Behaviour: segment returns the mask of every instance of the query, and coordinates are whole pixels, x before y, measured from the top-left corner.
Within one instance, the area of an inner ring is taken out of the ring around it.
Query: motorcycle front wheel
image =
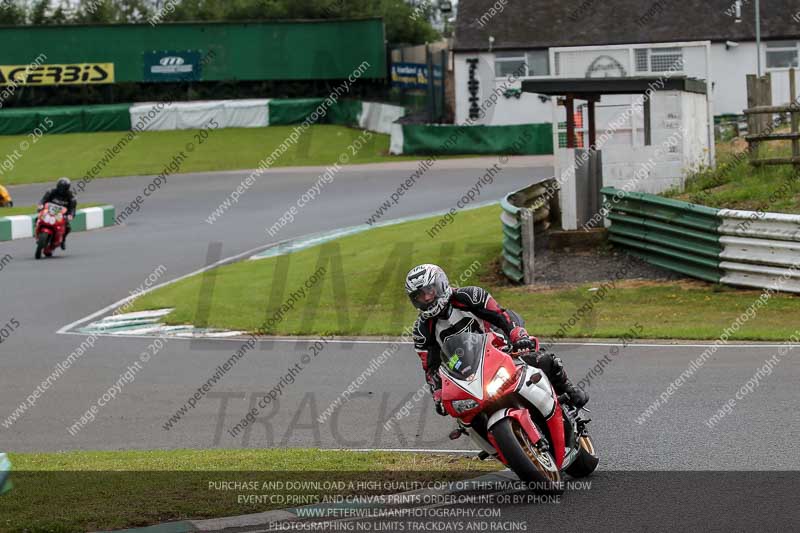
[[[578,441],[580,448],[577,456],[575,460],[570,466],[566,468],[566,473],[575,478],[580,478],[585,477],[594,472],[597,467],[599,460],[592,439],[587,433],[579,437]]]
[[[554,494],[561,494],[564,489],[560,473],[550,452],[533,443],[519,423],[514,418],[506,418],[497,423],[491,430],[500,450],[507,461],[508,465],[523,482],[529,483],[531,489],[536,492]]]
[[[42,255],[42,251],[48,246],[50,236],[47,232],[43,232],[39,234],[37,240],[37,244],[35,254],[35,259],[37,260],[41,259]]]

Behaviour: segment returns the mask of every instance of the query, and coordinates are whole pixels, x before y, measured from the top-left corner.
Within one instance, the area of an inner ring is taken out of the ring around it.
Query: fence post
[[[796,171],[800,162],[800,140],[796,137],[797,133],[798,119],[797,112],[794,108],[797,98],[797,80],[795,77],[794,67],[789,69],[789,95],[791,98],[789,101],[790,108],[789,115],[792,119],[792,160],[793,162]]]
[[[757,75],[746,75],[747,95],[747,105],[748,109],[756,108],[759,104],[758,91],[759,84]],[[747,114],[748,135],[757,135],[761,133],[760,128],[760,116],[753,114]],[[758,159],[759,143],[756,141],[751,141],[750,144],[749,156],[751,160],[751,163]]]
[[[771,119],[771,113],[755,110],[755,108],[772,106],[771,74],[767,73],[766,75],[759,77],[755,75],[747,75],[747,108],[748,136],[760,136],[763,134],[771,134],[774,128]],[[751,164],[758,164],[760,143],[761,139],[748,139],[749,147],[749,155]]]
[[[427,104],[428,122],[432,124],[435,120],[435,91],[434,74],[433,72],[434,68],[433,55],[428,44],[425,45],[426,61],[428,71]]]
[[[534,227],[535,223],[533,210],[529,209],[522,209],[520,214],[522,245],[522,255],[524,283],[528,286],[534,282],[535,269],[534,265],[535,255],[534,243],[535,237],[535,232]]]

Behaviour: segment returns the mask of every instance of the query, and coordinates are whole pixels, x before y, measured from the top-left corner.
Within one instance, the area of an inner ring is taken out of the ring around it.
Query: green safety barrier
[[[19,109],[0,109],[0,135],[21,135],[32,134],[38,137],[39,133],[46,134],[115,131],[130,131],[132,126],[130,110],[132,104],[116,104],[112,105],[38,107]],[[333,102],[324,98],[303,98],[299,99],[273,99],[268,102],[269,114],[269,125],[289,125],[300,124],[317,112],[318,116],[314,124],[331,124],[358,127],[364,104],[361,100],[344,99]]]
[[[314,118],[312,114],[317,113],[317,117],[312,122],[316,124],[334,124],[352,126],[358,125],[363,106],[361,101],[355,100],[340,100],[333,103],[327,102],[325,98],[303,98],[299,99],[273,99],[269,101],[269,125],[288,125],[299,124],[310,118]]]
[[[724,277],[720,257],[723,247],[718,229],[722,220],[717,209],[638,192],[627,192],[611,187],[600,189],[604,197],[604,212],[611,223],[609,230],[609,241],[626,249],[634,255],[652,264],[698,278],[717,283]]]
[[[468,126],[407,124],[403,124],[403,154],[497,154],[520,155],[542,155],[553,154],[552,125],[548,123],[505,126]]]
[[[38,132],[45,134],[114,131],[125,131],[131,129],[130,104],[115,104],[113,105],[40,107],[17,109],[6,109],[0,110],[0,135],[10,135],[31,134],[38,137]]]

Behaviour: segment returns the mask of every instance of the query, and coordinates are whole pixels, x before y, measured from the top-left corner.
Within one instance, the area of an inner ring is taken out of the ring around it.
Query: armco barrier
[[[771,287],[776,283],[776,279],[780,280],[781,290],[800,293],[800,215],[769,213],[723,209],[718,214],[722,220],[719,230],[723,250],[720,256],[725,274],[722,281],[727,284],[752,287]]]
[[[605,198],[604,208],[611,225],[609,229],[609,241],[628,248],[631,253],[653,264],[712,282],[719,282],[723,276],[719,256],[722,249],[717,230],[720,220],[715,209],[643,193],[622,191],[612,188],[603,188],[602,192]]]
[[[114,225],[115,209],[112,205],[79,209],[71,224],[73,231],[77,232],[93,230]],[[33,237],[36,215],[21,215],[17,216],[0,217],[0,241],[6,241]]]
[[[508,195],[501,200],[502,213],[501,217],[503,236],[503,242],[501,264],[504,274],[513,282],[531,284],[534,277],[535,237],[549,229],[550,207],[557,200],[551,190],[555,183],[555,179],[549,179]]]
[[[610,222],[609,240],[650,263],[694,277],[717,283],[756,288],[768,288],[788,292],[800,292],[800,216],[792,215],[716,209],[648,194],[624,191],[610,187],[602,189],[604,197],[604,214]]]

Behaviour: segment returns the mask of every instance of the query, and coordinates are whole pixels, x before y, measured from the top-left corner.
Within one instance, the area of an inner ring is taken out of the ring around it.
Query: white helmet
[[[448,306],[452,291],[446,274],[440,267],[432,264],[423,264],[414,268],[407,274],[405,286],[406,291],[413,305],[420,310],[420,315],[424,318],[432,318],[440,314]]]

